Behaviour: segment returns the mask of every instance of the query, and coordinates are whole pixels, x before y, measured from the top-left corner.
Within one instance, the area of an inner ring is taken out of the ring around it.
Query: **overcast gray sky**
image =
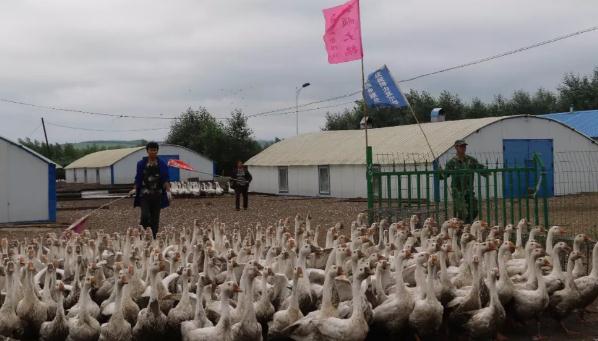
[[[227,117],[235,107],[251,114],[295,105],[295,87],[305,82],[313,83],[301,93],[300,102],[305,103],[360,90],[360,65],[358,61],[334,65],[328,65],[322,37],[324,28],[322,9],[340,4],[342,0],[285,0],[189,1],[109,0],[96,1],[62,0],[44,1],[6,0],[0,3],[0,97],[42,105],[118,114],[159,115],[174,116],[189,107],[203,106],[218,117]],[[366,73],[386,63],[396,79],[406,78],[524,46],[598,24],[598,3],[588,0],[502,0],[498,1],[464,0],[361,0]],[[490,101],[495,93],[509,96],[515,90],[556,89],[564,73],[590,74],[598,64],[598,31],[589,33],[498,60],[405,83],[403,89],[426,90],[437,96],[444,88],[466,99],[477,97]],[[165,128],[170,121],[103,117],[48,110],[0,102],[0,136],[14,139],[27,137],[43,139],[40,116],[52,124],[108,130],[113,132],[94,132],[47,126],[50,142],[74,142],[95,139],[164,139],[168,130],[117,132],[113,130]],[[249,119],[257,139],[295,136],[295,113]],[[349,103],[332,108],[300,113],[300,132],[312,132],[322,128],[326,110],[343,110]],[[326,106],[342,104],[358,98],[354,97],[320,104]]]

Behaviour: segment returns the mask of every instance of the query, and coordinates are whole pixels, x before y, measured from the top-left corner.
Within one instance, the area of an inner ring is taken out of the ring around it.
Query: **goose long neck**
[[[305,269],[307,254],[306,252],[301,252],[300,251],[299,256],[297,263],[297,266],[299,266]]]
[[[57,306],[56,311],[56,315],[55,319],[62,319],[65,317],[64,306],[63,304],[64,300],[64,295],[62,291],[59,291],[57,296],[58,296]]]
[[[542,294],[548,296],[548,294],[546,290],[546,284],[541,272],[540,265],[535,265],[534,267],[535,273],[537,280],[538,286],[537,290]]]
[[[553,268],[551,272],[551,274],[555,275],[559,275],[562,273],[562,269],[560,255],[560,249],[555,249],[552,255],[553,261]]]
[[[80,320],[86,321],[89,320],[88,305],[89,300],[90,302],[89,290],[90,292],[90,285],[86,282],[83,287],[83,291],[81,293],[79,315]]]
[[[299,276],[294,276],[292,289],[291,294],[290,308],[299,309],[299,295],[298,284]],[[326,281],[324,284],[324,288],[322,302],[322,309],[324,309],[324,306],[326,302]],[[331,301],[331,297],[327,300]],[[325,279],[328,280],[328,278]],[[330,287],[330,282],[329,285]]]
[[[505,261],[508,256],[508,251],[501,251],[503,252],[499,252],[498,259],[498,265],[500,277],[500,280],[505,281],[510,281],[510,277],[509,277]]]
[[[115,307],[118,309],[115,309],[114,313],[112,316],[113,319],[118,318],[122,319],[123,317],[124,319],[123,310],[123,290],[124,284],[122,283],[117,283],[116,288]]]
[[[244,313],[242,319],[242,320],[246,321],[251,320],[255,320],[256,316],[252,299],[253,299],[253,280],[249,277],[244,290],[247,290],[243,298],[245,302]]]
[[[496,286],[496,283],[494,279],[488,281],[488,286],[490,297],[490,301],[489,305],[495,307],[500,306],[502,309],[502,305],[499,298]]]
[[[196,296],[195,317],[193,318],[197,321],[201,320],[204,315],[205,317],[205,311],[203,305],[203,289],[204,287],[200,280],[197,285]]]
[[[221,317],[219,321],[218,322],[217,326],[219,326],[226,329],[230,327],[231,323],[230,318],[230,307],[229,303],[231,298],[227,296],[229,295],[224,295],[222,296],[220,305]]]
[[[450,281],[448,277],[446,264],[447,258],[447,256],[446,251],[442,250],[438,252],[439,256],[440,266],[440,278],[442,282]]]
[[[351,319],[354,320],[359,318],[363,318],[363,300],[361,292],[361,281],[357,278],[357,274],[355,272],[353,276],[352,289],[352,301],[353,309]]]
[[[404,284],[403,275],[403,257],[399,256],[397,251],[397,255],[395,257],[395,271],[396,287],[396,291],[397,297],[405,297],[403,296],[407,291],[407,290]]]
[[[547,234],[546,239],[546,245],[545,249],[546,253],[547,254],[552,256],[553,246],[553,240],[554,230],[550,229]]]
[[[522,228],[520,227],[518,227],[516,233],[516,247],[518,248],[522,247]]]
[[[14,290],[14,272],[10,272],[6,274],[5,281],[6,295],[5,300],[2,306],[6,306],[10,305],[11,307],[15,305],[15,296],[13,292]]]
[[[575,284],[573,275],[573,271],[575,263],[575,261],[571,258],[569,258],[567,264],[567,268],[565,286],[566,288],[570,288],[575,287]]]
[[[428,272],[426,278],[425,286],[426,294],[426,300],[429,301],[436,301],[437,299],[433,289],[433,274],[434,270],[432,265],[428,265]]]
[[[267,284],[267,275],[263,274],[262,277],[262,283],[261,281],[262,287],[262,291],[261,300],[268,302],[270,299]]]
[[[598,242],[594,245],[592,253],[592,268],[590,274],[593,278],[598,278]]]

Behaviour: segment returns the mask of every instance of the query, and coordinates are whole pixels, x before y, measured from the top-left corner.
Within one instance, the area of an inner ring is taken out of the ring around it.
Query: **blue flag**
[[[409,105],[407,100],[400,90],[400,89],[395,83],[386,65],[385,65],[369,75],[366,83],[364,96],[367,106],[372,108],[381,107],[392,107],[397,108],[406,107]]]

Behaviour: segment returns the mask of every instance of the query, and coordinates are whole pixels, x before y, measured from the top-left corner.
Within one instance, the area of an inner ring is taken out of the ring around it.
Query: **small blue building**
[[[56,221],[56,164],[50,160],[30,149],[6,138],[0,136],[0,223],[24,223]]]

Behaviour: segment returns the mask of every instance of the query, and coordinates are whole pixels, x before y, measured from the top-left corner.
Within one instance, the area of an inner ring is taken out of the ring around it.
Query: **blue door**
[[[172,167],[168,167],[170,181],[180,181],[180,172],[179,168]],[[169,159],[173,159],[177,160],[179,159],[179,155],[159,155],[159,158],[163,161],[167,163]]]
[[[538,194],[539,197],[550,197],[554,195],[554,180],[553,157],[553,139],[503,139],[503,161],[506,169],[515,167],[519,168],[524,167],[530,168],[534,167],[533,158],[534,154],[538,154],[544,165],[546,172],[546,189],[540,187]],[[528,188],[533,188],[536,182],[535,174],[531,172],[527,174],[521,173],[509,173],[503,174],[503,195],[506,197],[513,197],[518,198],[527,196]],[[540,169],[538,169],[538,176],[540,173]]]

